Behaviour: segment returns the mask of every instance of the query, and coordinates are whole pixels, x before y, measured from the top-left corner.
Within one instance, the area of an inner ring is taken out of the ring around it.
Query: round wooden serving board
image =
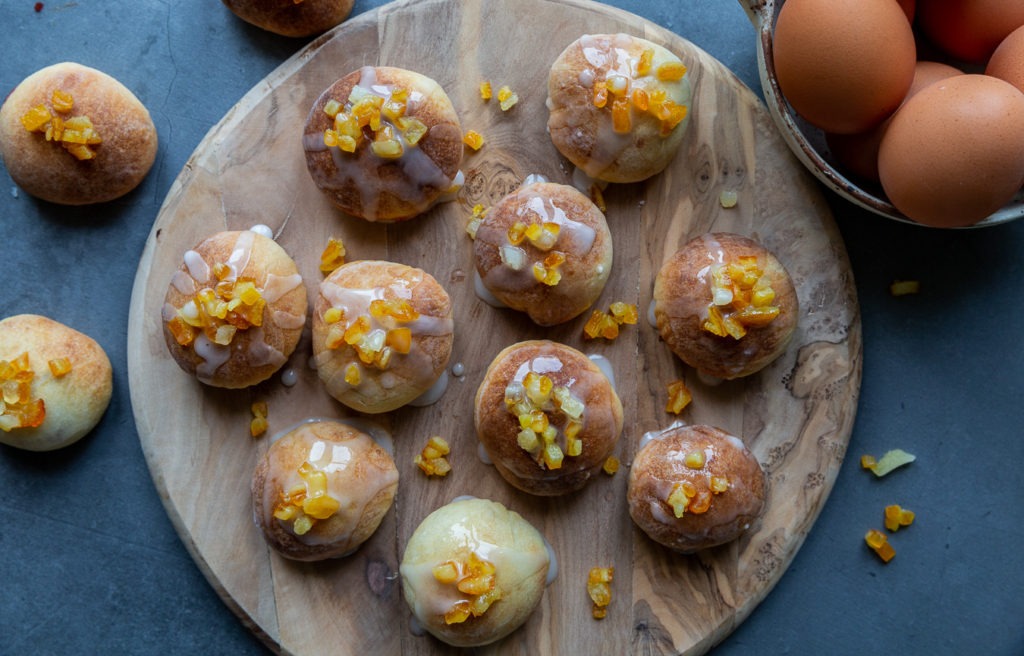
[[[413,635],[396,570],[409,535],[429,512],[462,494],[492,498],[519,512],[548,538],[558,556],[561,571],[526,624],[508,638],[480,652],[505,654],[632,653],[702,653],[717,643],[748,615],[784,572],[820,511],[842,463],[855,415],[861,374],[861,331],[855,291],[843,244],[816,184],[788,150],[763,106],[725,67],[692,44],[631,14],[582,0],[422,0],[393,3],[349,21],[304,48],[245,96],[203,140],[171,189],[152,231],[137,272],[129,321],[128,358],[132,401],[142,447],[170,517],[196,562],[228,605],[274,649],[293,654],[413,654],[454,652],[435,639]],[[401,478],[397,501],[374,536],[346,559],[312,564],[289,562],[270,550],[253,523],[248,489],[252,470],[275,434],[308,417],[347,417],[352,413],[327,395],[310,366],[308,335],[284,369],[298,374],[295,386],[282,385],[280,373],[252,390],[230,391],[206,387],[181,371],[169,356],[162,335],[161,308],[167,287],[185,252],[213,232],[267,224],[298,264],[312,302],[317,292],[319,255],[331,235],[343,238],[350,259],[386,259],[422,267],[445,285],[454,303],[456,333],[451,363],[465,366],[438,403],[371,418],[391,432]],[[553,147],[546,132],[546,79],[551,64],[564,47],[584,33],[636,34],[668,47],[686,62],[696,94],[687,135],[671,168],[643,184],[610,186],[605,193],[615,252],[612,274],[597,307],[617,301],[635,302],[643,316],[651,300],[653,279],[662,262],[690,237],[712,230],[739,232],[762,241],[785,263],[797,286],[802,313],[793,343],[781,359],[748,380],[708,385],[672,355],[647,322],[625,327],[616,341],[583,341],[582,327],[589,313],[562,326],[543,330],[518,313],[488,306],[474,294],[471,242],[464,230],[474,204],[491,205],[532,173],[569,183],[572,169]],[[487,144],[462,162],[467,182],[457,199],[405,224],[373,225],[339,214],[315,187],[304,165],[301,128],[314,99],[337,78],[366,64],[398,65],[432,76],[449,92],[466,128],[483,133]],[[626,467],[613,477],[601,475],[580,492],[561,498],[534,498],[515,491],[477,456],[472,400],[488,364],[502,347],[529,338],[550,338],[611,359],[627,420],[616,452]],[[771,479],[767,511],[748,536],[693,557],[674,554],[654,544],[632,524],[626,509],[627,468],[642,435],[678,419],[664,411],[668,381],[683,377],[695,396],[679,420],[711,424],[744,437]],[[444,479],[426,479],[412,459],[434,433],[450,440],[453,472]],[[593,566],[614,566],[613,598],[606,620],[593,620],[586,590],[587,572]],[[484,78],[518,91],[520,102],[508,113],[480,99],[477,86]],[[248,435],[251,401],[268,401],[270,433],[255,440]],[[723,190],[739,192],[737,207],[723,210],[718,199]]]

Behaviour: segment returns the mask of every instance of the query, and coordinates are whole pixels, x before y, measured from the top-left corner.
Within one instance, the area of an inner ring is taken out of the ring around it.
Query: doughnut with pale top
[[[222,0],[223,4],[241,19],[262,29],[287,37],[305,37],[323,32],[343,22],[351,12],[354,0]]]

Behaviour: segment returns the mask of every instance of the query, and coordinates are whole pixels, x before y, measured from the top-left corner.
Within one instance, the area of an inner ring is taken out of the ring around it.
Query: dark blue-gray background
[[[270,35],[239,21],[216,0],[51,0],[37,13],[31,0],[0,0],[0,95],[4,96],[27,75],[55,61],[72,60],[101,69],[125,83],[150,109],[161,139],[153,171],[135,192],[109,204],[79,209],[51,206],[16,192],[6,171],[0,171],[0,316],[26,312],[50,315],[91,335],[105,347],[115,367],[115,393],[99,428],[78,444],[53,454],[31,454],[0,446],[0,654],[260,654],[266,650],[220,600],[185,550],[164,511],[142,455],[130,408],[125,345],[132,280],[151,225],[173,181],[200,140],[245,93],[307,42]],[[938,231],[899,224],[867,214],[828,194],[852,261],[863,315],[864,371],[858,414],[846,461],[820,518],[784,577],[748,620],[714,651],[719,654],[1024,654],[1024,430],[1024,221],[982,230]],[[755,33],[740,5],[732,0],[616,0],[606,3],[648,18],[704,48],[759,93]],[[881,525],[881,507],[895,501],[918,512],[915,524],[892,537],[899,555],[884,566],[863,545],[865,528]],[[914,452],[918,462],[878,481],[858,467],[858,455],[897,447]],[[893,299],[887,289],[892,279],[920,279],[921,294]],[[357,0],[354,15],[383,3]]]

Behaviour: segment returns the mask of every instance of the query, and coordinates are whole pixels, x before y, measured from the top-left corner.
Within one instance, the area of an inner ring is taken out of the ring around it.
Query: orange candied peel
[[[425,475],[443,477],[451,471],[451,467],[446,457],[450,452],[450,446],[446,440],[438,436],[432,436],[419,454],[415,456],[414,462]]]
[[[873,456],[869,454],[863,455],[860,461],[862,468],[870,470],[876,477],[881,477],[900,467],[909,464],[915,460],[915,456],[901,449],[893,449],[885,453],[881,459],[877,459]]]
[[[502,111],[507,111],[517,104],[519,100],[517,93],[512,90],[509,86],[504,85],[499,88],[497,97]]]
[[[102,143],[102,139],[88,116],[83,115],[63,117],[74,108],[74,101],[71,94],[57,88],[51,93],[50,108],[42,103],[31,108],[20,118],[23,127],[30,132],[44,134],[46,140],[56,142],[79,160],[88,160],[96,157],[96,152],[92,147]]]
[[[405,355],[411,351],[413,343],[412,329],[408,325],[419,319],[420,314],[408,300],[400,298],[387,299],[375,299],[369,303],[368,314],[346,317],[343,309],[333,307],[324,312],[323,320],[328,326],[324,344],[328,349],[335,350],[348,346],[354,350],[360,363],[383,370],[388,368],[394,354]],[[358,363],[352,362],[345,369],[345,381],[352,386],[356,386],[362,381]]]
[[[330,273],[345,264],[346,249],[341,239],[333,236],[328,239],[328,242],[321,254],[319,269],[324,273]]]
[[[738,260],[713,267],[709,283],[712,299],[708,307],[708,315],[702,326],[704,330],[721,337],[731,337],[739,341],[746,333],[748,328],[765,326],[779,316],[780,308],[774,305],[775,295],[769,276],[765,274],[759,264],[756,256],[739,256]]]
[[[581,434],[584,425],[583,416],[586,405],[565,386],[556,386],[548,376],[529,371],[521,381],[513,381],[506,387],[504,399],[508,411],[518,419],[520,431],[517,435],[517,443],[523,450],[527,451],[540,466],[551,470],[561,468],[565,456],[572,457],[581,455],[583,444]],[[550,419],[557,414],[564,417],[564,428],[560,432]]]
[[[485,143],[483,136],[475,130],[468,130],[463,137],[463,143],[475,151],[478,151]]]
[[[890,285],[890,294],[893,296],[900,296],[916,294],[920,292],[920,282],[916,280],[895,280]]]
[[[480,96],[483,101],[489,101],[493,96],[493,91],[491,83],[489,80],[482,80],[479,86],[479,90]]]
[[[899,530],[899,528],[911,525],[916,517],[913,511],[903,508],[897,504],[886,505],[884,512],[885,522],[885,528],[892,532]]]
[[[682,380],[676,380],[668,383],[668,399],[665,410],[668,412],[679,415],[692,401],[692,395],[690,391]]]
[[[266,402],[261,400],[251,404],[250,409],[252,416],[250,423],[250,435],[255,438],[264,434],[268,428],[268,406]]]
[[[57,378],[63,377],[72,371],[72,364],[68,358],[64,357],[60,357],[48,360],[48,367],[52,375]]]
[[[333,125],[324,132],[324,144],[329,147],[335,147],[344,152],[354,153],[364,140],[368,140],[371,151],[381,159],[399,159],[407,147],[414,147],[428,131],[427,126],[417,118],[407,115],[409,91],[401,87],[392,88],[385,97],[359,86],[354,86],[344,104],[331,98],[322,109],[333,121]]]
[[[327,493],[327,473],[315,467],[307,461],[300,465],[297,471],[303,482],[286,491],[282,490],[273,513],[274,517],[282,521],[292,521],[293,531],[298,535],[304,535],[315,525],[316,521],[328,519],[340,509],[339,501]]]
[[[618,133],[629,133],[632,129],[633,110],[648,114],[660,121],[660,135],[667,136],[688,115],[688,107],[670,100],[665,89],[656,84],[644,85],[634,85],[637,81],[653,75],[656,82],[665,83],[679,82],[688,70],[682,62],[664,62],[652,70],[654,51],[648,48],[641,53],[636,66],[636,78],[612,72],[603,80],[596,81],[593,86],[592,104],[599,109],[610,108],[613,130]]]
[[[587,589],[588,595],[593,603],[592,614],[595,619],[603,619],[607,614],[607,607],[611,601],[611,590],[610,585],[614,576],[614,567],[594,567],[588,572]]]
[[[484,614],[494,602],[502,598],[502,590],[497,586],[496,569],[494,564],[481,558],[474,552],[470,552],[468,557],[450,559],[434,567],[432,571],[435,580],[444,585],[454,585],[459,592],[468,597],[454,602],[444,615],[445,624],[463,623],[471,617],[478,617]]]
[[[609,455],[604,462],[602,469],[608,476],[614,475],[619,469],[621,464],[618,458],[614,455]]]
[[[238,331],[263,325],[263,317],[266,301],[252,279],[248,278],[230,279],[231,268],[223,263],[216,263],[212,269],[217,282],[213,287],[206,287],[196,292],[176,313],[166,324],[179,346],[189,346],[201,333],[214,344],[225,346],[230,345]]]
[[[870,529],[865,535],[865,543],[881,558],[883,562],[888,563],[896,554],[886,535],[876,529]]]
[[[584,339],[595,339],[599,337],[610,340],[617,338],[620,332],[619,327],[624,324],[629,325],[635,325],[638,320],[638,312],[635,305],[623,302],[614,302],[609,307],[609,311],[594,310],[584,326]]]
[[[487,214],[487,209],[480,203],[473,205],[471,218],[466,227],[466,231],[470,238],[475,240],[478,229],[481,223]]]
[[[0,430],[7,432],[17,428],[32,428],[41,425],[46,415],[44,400],[32,398],[31,387],[35,374],[30,365],[28,352],[24,352],[12,360],[0,360]]]

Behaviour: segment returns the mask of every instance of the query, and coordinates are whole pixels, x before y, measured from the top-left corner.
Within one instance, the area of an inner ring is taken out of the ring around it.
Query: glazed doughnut
[[[58,204],[81,205],[104,202],[120,197],[135,188],[149,172],[155,159],[158,140],[156,130],[148,111],[133,93],[114,78],[100,71],[73,62],[63,62],[41,69],[21,82],[10,94],[0,110],[0,154],[11,177],[18,186],[35,197]]]
[[[634,522],[653,540],[676,551],[689,553],[726,543],[742,535],[760,516],[765,503],[766,478],[758,462],[740,439],[714,427],[699,425],[673,427],[654,436],[641,446],[631,466],[627,495],[629,511]]]
[[[318,374],[331,396],[354,410],[370,413],[386,412],[407,404],[431,389],[445,371],[453,343],[452,301],[442,286],[426,272],[406,265],[382,261],[354,261],[335,269],[320,285],[313,316],[313,350]]]
[[[686,67],[678,57],[664,48],[644,39],[624,34],[597,34],[581,36],[561,53],[552,66],[548,83],[549,131],[554,144],[561,154],[591,178],[608,182],[635,182],[649,178],[666,168],[677,152],[688,122],[691,89]]]
[[[482,499],[464,498],[450,503],[434,511],[424,519],[409,538],[399,568],[405,598],[418,624],[441,641],[457,647],[479,646],[497,641],[521,626],[537,606],[552,575],[553,560],[543,536],[517,513],[496,502]]]
[[[322,93],[311,109],[304,128],[303,143],[307,167],[318,188],[343,212],[369,221],[390,222],[406,220],[422,214],[436,203],[453,195],[458,188],[463,150],[461,124],[449,97],[436,81],[418,73],[400,68],[366,66],[340,79]]]
[[[96,426],[108,406],[112,393],[112,367],[106,353],[95,340],[63,324],[43,316],[25,314],[9,317],[0,322],[0,387],[3,391],[0,402],[0,442],[26,450],[47,451],[64,447],[80,439]]]
[[[663,265],[656,278],[654,288],[654,316],[662,339],[679,358],[703,374],[722,379],[733,379],[749,375],[761,370],[785,351],[798,323],[798,299],[793,283],[784,267],[772,253],[752,239],[729,233],[709,233],[691,240],[680,249]]]
[[[611,236],[604,215],[589,198],[570,186],[546,182],[534,182],[509,194],[491,208],[478,226],[474,241],[475,264],[482,283],[495,298],[508,307],[525,312],[538,325],[549,326],[569,321],[588,309],[600,295],[610,274],[613,256]]]
[[[181,265],[171,279],[162,308],[162,322],[165,341],[172,356],[182,369],[207,385],[224,388],[244,388],[266,380],[282,367],[297,345],[306,321],[307,301],[305,286],[293,260],[274,240],[250,230],[218,232],[185,253]]]
[[[305,37],[323,32],[341,23],[348,17],[353,5],[353,0],[222,0],[224,5],[241,19],[262,29],[287,37]]]
[[[278,553],[293,560],[312,561],[346,556],[355,550],[375,532],[393,502],[398,486],[399,475],[392,457],[368,435],[344,423],[326,420],[304,422],[274,441],[254,470],[251,489],[255,523],[267,541]]]
[[[478,437],[490,460],[506,481],[524,492],[546,496],[565,494],[582,488],[599,470],[615,446],[623,427],[622,405],[609,379],[590,358],[569,346],[546,340],[533,340],[512,345],[500,352],[488,368],[476,394],[474,420]]]

